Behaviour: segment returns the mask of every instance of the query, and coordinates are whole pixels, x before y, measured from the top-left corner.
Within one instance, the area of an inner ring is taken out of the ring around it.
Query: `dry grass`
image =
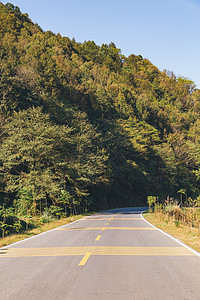
[[[40,226],[34,229],[28,231],[24,233],[17,234],[13,234],[5,237],[4,239],[0,238],[0,247],[6,246],[8,245],[16,242],[27,238],[41,233],[63,225],[67,224],[80,219],[84,217],[84,215],[75,215],[75,216],[64,218],[61,220],[59,220],[53,221],[48,224],[47,223]]]
[[[198,228],[188,226],[184,224],[180,224],[177,226],[175,222],[167,217],[167,216],[163,214],[158,212],[153,212],[155,213],[147,213],[143,214],[144,218],[154,225],[159,228],[178,239],[195,250],[199,252],[200,252],[200,229]]]

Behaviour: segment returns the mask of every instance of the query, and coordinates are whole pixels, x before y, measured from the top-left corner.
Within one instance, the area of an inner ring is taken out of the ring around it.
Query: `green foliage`
[[[147,198],[147,202],[149,206],[149,210],[151,211],[152,210],[152,206],[156,203],[157,198],[154,196],[148,196]]]
[[[188,192],[179,194],[184,199],[188,196],[195,198],[199,193],[200,167],[200,123],[199,119],[200,107],[200,92],[189,79],[175,76],[172,72],[165,71],[161,72],[148,60],[139,55],[123,56],[114,43],[98,46],[92,40],[81,44],[50,31],[45,32],[17,7],[9,3],[5,5],[0,3],[0,167],[0,203],[14,208],[16,214],[24,219],[29,227],[32,216],[43,216],[45,220],[49,220],[49,216],[53,217],[82,212],[89,209],[104,209],[110,207],[144,205],[148,195],[156,194],[165,197],[169,194],[175,196],[182,187]],[[20,223],[16,220],[16,230],[20,231]],[[56,211],[49,212],[50,207]]]
[[[8,219],[13,216],[13,208],[5,208],[4,204],[2,208],[0,205],[0,230],[2,233],[2,237],[3,239],[5,235],[9,234],[13,227],[14,227],[13,225],[8,223]]]
[[[48,115],[42,113],[41,108],[30,108],[25,111],[15,112],[5,125],[5,137],[2,143],[0,157],[2,161],[1,171],[3,175],[3,180],[6,192],[17,192],[18,198],[17,197],[16,208],[24,214],[27,210],[35,214],[40,201],[51,201],[51,203],[59,203],[59,195],[68,188],[73,192],[75,197],[81,197],[85,195],[88,184],[95,183],[104,172],[104,163],[107,159],[103,150],[98,149],[92,143],[98,136],[80,112],[73,123],[79,122],[75,128],[64,125],[56,125],[51,123]],[[66,190],[64,196],[70,198]]]

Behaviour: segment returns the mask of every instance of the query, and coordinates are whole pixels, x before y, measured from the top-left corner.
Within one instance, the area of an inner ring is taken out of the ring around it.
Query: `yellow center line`
[[[64,230],[69,231],[73,230],[71,231],[82,230],[104,230],[102,231],[107,230],[156,230],[156,228],[152,227],[86,227],[80,228],[82,227],[78,228],[69,228],[59,227],[61,228],[57,228],[53,230]]]
[[[120,211],[120,212],[112,216],[111,219],[112,219],[119,214],[120,214],[124,211]]]
[[[109,225],[109,221],[108,223],[105,224],[108,225]]]
[[[83,221],[91,221],[95,220],[100,221],[105,220],[109,220],[109,218],[94,218],[90,217],[92,218],[87,218],[80,220]]]
[[[123,221],[130,220],[132,221],[137,220],[142,220],[143,222],[142,218],[114,218],[111,220],[125,220]]]
[[[150,227],[107,227],[106,230],[156,230],[156,228]]]
[[[124,210],[119,212],[118,213],[113,216],[115,216],[122,213],[123,212],[124,212]]]
[[[87,261],[91,254],[91,252],[87,252],[79,264],[79,266],[81,266],[85,265]]]
[[[137,220],[142,220],[143,222],[142,218],[116,218],[112,217],[114,218],[87,218],[80,221],[93,221],[93,220],[97,221],[110,220],[108,221],[115,220],[125,220],[123,221],[130,220],[134,220],[132,221]]]
[[[54,257],[63,256],[84,256],[80,264],[81,265],[85,264],[90,255],[98,256],[101,255],[127,255],[134,256],[132,255],[149,256],[192,256],[196,255],[188,249],[180,246],[176,247],[139,247],[109,246],[85,246],[81,247],[48,247],[42,248],[44,247],[38,248],[8,248],[0,251],[0,260],[4,258],[35,257],[45,257],[56,256]]]
[[[114,218],[114,217],[122,213],[123,211],[124,213],[124,210],[119,212],[118,213],[113,215],[109,220],[110,221],[116,218]]]
[[[101,234],[100,236],[99,234],[95,240],[96,241],[97,241],[101,238]]]

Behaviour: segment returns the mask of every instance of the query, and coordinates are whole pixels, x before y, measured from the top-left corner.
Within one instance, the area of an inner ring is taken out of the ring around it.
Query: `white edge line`
[[[198,256],[199,257],[200,257],[200,253],[188,246],[179,240],[167,233],[155,226],[149,222],[143,217],[143,213],[147,211],[142,211],[141,214],[142,219],[148,224],[156,229],[165,235],[178,243],[182,246],[186,248],[194,254]]]
[[[37,237],[45,234],[55,230],[58,228],[60,228],[68,226],[82,220],[86,218],[89,218],[91,215],[84,217],[80,219],[58,227],[52,229],[38,234],[27,238],[21,240],[16,242],[0,248],[0,250],[2,250],[10,247],[23,242],[27,240],[34,239],[32,238],[37,238]],[[119,208],[115,209],[112,210],[119,210]],[[99,213],[95,213],[98,214],[103,213],[101,212]],[[109,210],[109,211],[113,211],[111,210],[113,209]],[[105,211],[107,210],[103,211],[103,212],[107,212]],[[93,215],[95,215],[94,213]]]
[[[39,236],[43,235],[52,231],[56,231],[57,228],[60,228],[68,226],[84,219],[88,217],[87,215],[86,217],[84,217],[78,220],[71,222],[67,224],[61,225],[63,226],[56,227],[47,231],[40,233],[30,237],[24,239],[13,243],[8,245],[1,248],[0,249],[1,250],[8,248],[12,246],[23,242],[31,239],[36,238]]]

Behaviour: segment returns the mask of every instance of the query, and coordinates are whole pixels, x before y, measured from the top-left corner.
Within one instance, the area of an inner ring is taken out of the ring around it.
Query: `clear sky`
[[[33,22],[39,24],[43,30],[50,30],[54,32],[70,38],[74,38],[78,42],[83,42],[89,40],[93,40],[98,44],[114,42],[126,57],[131,54],[141,55],[149,60],[161,70],[166,69],[174,72],[176,76],[184,76],[194,81],[198,88],[200,88],[200,0],[98,0],[20,0],[0,1],[3,3],[11,2],[15,5],[19,6],[23,13],[28,13]]]

